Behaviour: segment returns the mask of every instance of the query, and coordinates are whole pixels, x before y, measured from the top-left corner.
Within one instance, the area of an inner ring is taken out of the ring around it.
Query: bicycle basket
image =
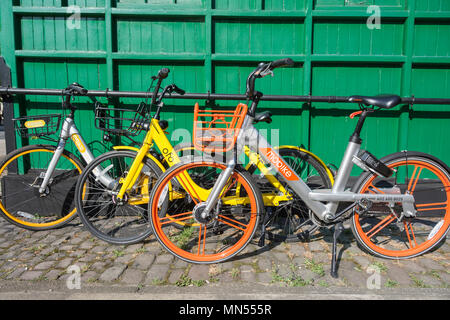
[[[95,108],[95,124],[96,128],[112,134],[122,136],[126,135],[137,136],[144,128],[144,124],[148,118],[150,111],[148,105],[142,102],[139,105],[137,109],[131,109],[111,107],[105,106],[99,103],[96,103]]]
[[[26,138],[30,137],[34,137],[49,136],[55,134],[59,128],[61,118],[61,114],[47,114],[49,115],[44,115],[26,116],[12,119],[14,122],[14,126],[17,133],[22,137]]]
[[[248,109],[246,105],[241,103],[237,106],[235,110],[200,110],[197,102],[194,109],[194,116],[193,141],[195,148],[202,151],[215,152],[226,152],[232,149],[236,141],[236,139]]]

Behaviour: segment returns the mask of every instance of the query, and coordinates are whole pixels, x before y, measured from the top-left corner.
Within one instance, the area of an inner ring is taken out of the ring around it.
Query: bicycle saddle
[[[387,95],[367,96],[363,96],[356,95],[349,97],[349,102],[355,102],[362,103],[368,106],[370,105],[386,109],[390,109],[396,106],[401,103],[401,97],[396,95]]]
[[[272,122],[272,118],[271,117],[272,115],[270,111],[263,111],[265,112],[258,113],[255,115],[254,122],[256,123],[261,122],[265,122],[269,124]]]

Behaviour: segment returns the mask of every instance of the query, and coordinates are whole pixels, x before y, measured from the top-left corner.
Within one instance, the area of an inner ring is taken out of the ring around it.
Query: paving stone
[[[438,288],[443,286],[443,282],[439,279],[430,275],[426,274],[420,274],[413,276],[417,279],[426,287],[434,288]],[[416,285],[416,286],[420,286],[417,282]]]
[[[82,285],[84,283],[96,282],[94,281],[98,280],[99,276],[95,271],[87,271],[81,275],[81,281]]]
[[[345,281],[344,282],[348,284],[349,287],[365,288],[369,288],[367,286],[367,282],[371,274],[367,274],[366,272],[357,271],[351,268],[345,267],[341,267],[338,271],[338,277]],[[381,287],[381,276],[380,278],[380,289]]]
[[[450,273],[448,272],[440,272],[439,274],[442,281],[447,287],[448,289],[450,286]]]
[[[46,270],[52,267],[55,263],[55,261],[47,261],[40,263],[32,268],[35,270]]]
[[[285,263],[290,261],[290,259],[287,253],[278,251],[273,253],[275,260],[278,263]]]
[[[82,256],[82,257],[78,259],[78,261],[83,262],[90,262],[95,261],[98,256],[96,255],[98,254],[88,253]]]
[[[155,255],[154,255],[150,253],[143,253],[139,255],[138,255],[135,260],[133,264],[133,267],[139,269],[148,269],[152,264],[155,259]]]
[[[359,256],[354,256],[352,257],[353,261],[355,261],[358,265],[362,267],[363,271],[364,270],[372,263],[366,256],[357,255]]]
[[[272,261],[270,259],[266,258],[259,258],[258,261],[258,266],[260,270],[265,271],[271,271],[272,267]]]
[[[25,280],[36,280],[40,278],[42,276],[43,272],[44,271],[25,271],[20,277],[20,279]]]
[[[217,279],[218,277],[220,283],[231,283],[241,279],[239,273],[237,274],[232,274],[232,272],[231,271],[227,271],[217,276]]]
[[[411,273],[419,273],[426,272],[427,270],[416,262],[417,261],[409,260],[406,260],[402,261],[402,266],[405,270],[406,272]]]
[[[174,268],[185,268],[191,264],[183,260],[179,259],[175,259],[174,263],[173,264]],[[224,265],[222,264],[221,264],[222,266]]]
[[[124,251],[127,253],[137,253],[135,252],[142,248],[143,248],[143,244],[142,243],[138,243],[138,244],[129,245],[125,247]]]
[[[289,252],[293,253],[295,256],[300,257],[304,256],[306,250],[303,244],[297,243],[292,243],[294,244],[290,244]]]
[[[164,281],[165,280],[168,269],[169,268],[165,265],[161,265],[153,264],[148,272],[146,276],[145,283],[148,284],[154,284],[154,282]]]
[[[272,273],[270,272],[261,272],[256,274],[256,278],[258,283],[269,284],[272,282]]]
[[[240,269],[241,280],[252,283],[256,281],[256,276],[255,271],[253,268],[253,267],[246,265],[242,265],[240,268]]]
[[[95,245],[96,247],[96,244],[90,240],[87,240],[83,242],[79,245],[80,250],[81,249],[83,249],[88,250],[94,247]]]
[[[98,261],[94,263],[90,266],[90,270],[99,271],[104,271],[107,264],[104,262]]]
[[[436,270],[443,271],[447,270],[447,268],[441,264],[431,259],[427,258],[423,258],[417,262],[427,270],[429,271],[432,270]]]
[[[191,269],[189,271],[188,276],[193,280],[207,280],[209,277],[209,266],[207,265],[199,265],[195,264],[197,265],[192,265]]]
[[[128,254],[124,255],[115,259],[115,263],[129,264],[134,258],[135,257],[131,254]]]
[[[57,280],[60,276],[60,275],[64,273],[64,271],[63,270],[53,269],[49,271],[43,276],[48,280]]]
[[[126,265],[116,265],[110,268],[109,268],[102,273],[99,279],[99,280],[107,282],[113,281],[118,279],[124,271],[126,269]]]
[[[4,271],[12,270],[18,267],[21,263],[20,261],[7,261],[6,263],[2,265],[1,270],[6,270]]]
[[[184,271],[183,269],[174,269],[169,276],[168,281],[169,283],[174,284],[179,280],[182,275],[183,275]]]
[[[20,277],[23,273],[27,271],[28,270],[23,267],[20,267],[14,270],[5,277],[5,279],[11,280],[12,279],[16,279]]]
[[[173,261],[174,257],[173,255],[169,254],[163,254],[156,257],[155,264],[169,264]]]
[[[325,251],[325,250],[321,244],[320,241],[310,241],[312,242],[308,242],[308,246],[309,250],[313,252],[317,251],[321,252]]]
[[[66,258],[60,261],[59,262],[56,266],[58,268],[65,269],[69,267],[72,263],[73,259],[71,258]]]
[[[398,286],[403,287],[407,287],[411,285],[411,279],[407,271],[400,266],[393,264],[391,264],[388,269],[387,274],[382,277],[387,280],[383,281],[392,280],[398,283]]]
[[[143,271],[136,269],[132,268],[128,268],[123,274],[121,280],[122,283],[133,285],[136,285],[142,282],[144,278],[145,274]]]

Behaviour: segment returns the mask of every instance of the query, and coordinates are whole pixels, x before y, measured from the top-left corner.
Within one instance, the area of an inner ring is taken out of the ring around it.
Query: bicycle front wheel
[[[106,242],[119,245],[127,245],[139,242],[151,235],[151,229],[147,212],[149,190],[162,172],[158,165],[149,158],[145,158],[139,171],[134,184],[127,191],[122,199],[118,200],[117,195],[125,179],[136,156],[136,152],[128,151],[111,151],[100,156],[90,163],[83,172],[77,184],[75,194],[75,200],[79,216],[85,226],[93,235]],[[110,183],[106,186],[101,177],[107,177]]]
[[[222,171],[226,168],[226,164],[209,161],[197,160],[190,163],[176,165],[164,173],[156,183],[151,194],[149,205],[150,219],[154,235],[165,249],[179,258],[188,262],[203,264],[222,262],[231,258],[236,255],[251,241],[258,224],[260,213],[263,209],[263,203],[260,191],[248,173],[235,170],[220,195],[217,205],[207,217],[202,216],[206,200],[213,185],[211,181],[215,182]],[[182,230],[173,226],[175,221],[183,224]],[[200,171],[204,174],[196,174]]]
[[[401,152],[381,159],[387,166],[394,170],[394,175],[388,179],[369,173],[363,174],[355,186],[354,191],[360,193],[385,194],[410,194],[415,197],[416,217],[404,217],[401,203],[392,204],[386,203],[376,203],[366,212],[355,211],[352,220],[352,230],[359,244],[369,252],[380,257],[392,259],[402,259],[411,258],[422,254],[434,248],[446,237],[450,223],[450,173],[446,165],[437,159],[427,154],[416,152]]]
[[[49,145],[31,145],[16,150],[7,155],[0,167],[0,214],[8,221],[17,226],[31,230],[46,230],[61,227],[71,221],[76,215],[74,196],[76,182],[82,171],[83,166],[79,159],[69,152],[64,150],[48,183],[43,193],[39,191],[48,166],[56,151],[56,147]]]

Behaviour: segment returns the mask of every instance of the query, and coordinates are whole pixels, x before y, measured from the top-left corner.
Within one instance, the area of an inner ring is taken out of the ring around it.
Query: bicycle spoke
[[[448,202],[442,202],[438,203],[420,204],[416,204],[417,210],[417,211],[421,211],[440,210],[447,210],[448,206]]]
[[[384,219],[370,230],[371,231],[366,232],[366,236],[370,239],[376,234],[378,233],[393,221],[397,219],[396,218],[395,215],[392,214],[390,215]]]
[[[243,228],[244,227],[246,228],[248,225],[242,223],[234,219],[232,219],[223,215],[219,215],[218,218],[219,216],[218,221],[219,221],[228,225],[239,230],[244,231],[246,230]],[[221,218],[223,219],[219,219],[219,218]]]
[[[186,220],[191,219],[193,218],[192,211],[188,211],[190,212],[179,213],[181,214],[169,215],[164,217],[159,220],[161,224],[162,225]],[[163,220],[167,220],[168,221],[163,221]]]

